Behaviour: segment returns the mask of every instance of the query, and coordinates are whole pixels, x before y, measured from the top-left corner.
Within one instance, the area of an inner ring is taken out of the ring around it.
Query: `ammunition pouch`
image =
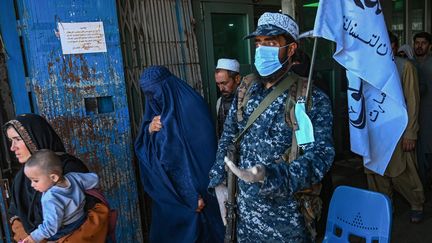
[[[309,188],[304,189],[295,193],[294,196],[298,204],[299,210],[302,214],[304,218],[306,228],[310,235],[313,242],[315,241],[317,233],[316,228],[316,222],[320,219],[322,210],[322,201],[320,197],[319,198],[322,186],[321,182],[316,184],[314,184]],[[291,151],[292,146],[285,151],[281,158],[276,161],[278,163],[282,162],[289,163],[293,160],[290,159]],[[299,155],[303,155],[303,151],[301,150],[297,151]]]
[[[300,211],[304,217],[305,225],[311,236],[314,241],[317,235],[316,226],[316,222],[320,219],[322,210],[322,201],[320,197],[319,197],[322,186],[320,182],[319,184],[315,184],[310,188],[297,192],[294,196],[298,203]]]

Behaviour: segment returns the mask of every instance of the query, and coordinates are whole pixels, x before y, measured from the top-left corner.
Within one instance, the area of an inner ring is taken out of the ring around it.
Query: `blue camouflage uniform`
[[[315,142],[308,144],[304,149],[304,154],[289,164],[285,162],[276,162],[291,144],[292,140],[292,130],[285,121],[285,105],[289,92],[287,91],[276,99],[258,118],[245,134],[240,144],[240,157],[239,168],[245,169],[260,164],[264,165],[266,170],[266,177],[263,183],[247,183],[238,179],[239,190],[237,201],[238,208],[237,237],[239,242],[306,242],[310,239],[305,229],[303,217],[298,208],[298,204],[294,197],[294,193],[303,189],[308,188],[313,184],[319,183],[332,164],[335,153],[332,138],[332,112],[329,98],[321,90],[314,88],[312,94],[312,106],[308,114],[314,126]],[[243,120],[238,123],[237,116],[237,95],[232,103],[218,148],[216,162],[211,171],[209,187],[211,189],[223,183],[226,177],[226,172],[224,168],[224,158],[228,146],[239,132],[243,130],[251,113],[275,86],[266,90],[260,82],[254,82],[249,90],[250,97],[244,107]]]

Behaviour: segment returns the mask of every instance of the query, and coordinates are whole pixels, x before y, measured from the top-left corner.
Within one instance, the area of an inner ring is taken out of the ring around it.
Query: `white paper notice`
[[[58,23],[58,28],[60,36],[61,43],[63,54],[73,54],[88,53],[107,52],[103,24],[102,22],[78,22],[76,23]]]

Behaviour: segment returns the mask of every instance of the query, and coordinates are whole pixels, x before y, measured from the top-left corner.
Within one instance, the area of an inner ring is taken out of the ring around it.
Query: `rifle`
[[[227,210],[226,219],[227,222],[225,235],[224,239],[224,243],[232,243],[236,242],[236,221],[237,217],[236,212],[237,205],[236,204],[237,182],[237,176],[229,169],[227,173],[227,177],[228,197],[226,203],[225,201],[225,206]],[[236,166],[239,160],[238,145],[237,143],[233,143],[227,147],[227,156]]]

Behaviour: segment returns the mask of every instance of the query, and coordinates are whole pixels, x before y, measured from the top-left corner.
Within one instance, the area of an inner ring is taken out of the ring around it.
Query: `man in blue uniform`
[[[332,138],[332,112],[329,98],[318,88],[312,88],[307,113],[313,127],[313,141],[302,146],[301,156],[290,162],[285,158],[292,143],[293,127],[299,119],[295,120],[289,118],[291,113],[286,107],[290,100],[297,100],[297,95],[291,92],[294,88],[285,91],[274,100],[260,115],[245,133],[240,142],[239,151],[240,157],[238,168],[227,160],[227,164],[239,176],[238,183],[237,203],[238,207],[237,236],[238,242],[309,242],[310,238],[305,228],[304,218],[299,209],[299,202],[294,198],[295,193],[319,183],[332,164],[334,156],[334,150]],[[219,143],[216,161],[210,172],[209,190],[215,189],[221,204],[222,192],[226,188],[225,184],[226,174],[224,161],[227,154],[227,148],[233,140],[244,128],[252,112],[258,107],[260,103],[278,84],[292,75],[293,57],[296,53],[298,36],[298,24],[289,16],[277,13],[265,13],[259,18],[257,30],[245,38],[255,38],[256,47],[255,58],[255,74],[245,77],[237,92],[227,117],[223,133]],[[295,76],[299,86],[304,84],[304,79]],[[247,80],[252,81],[247,89],[241,89]]]

